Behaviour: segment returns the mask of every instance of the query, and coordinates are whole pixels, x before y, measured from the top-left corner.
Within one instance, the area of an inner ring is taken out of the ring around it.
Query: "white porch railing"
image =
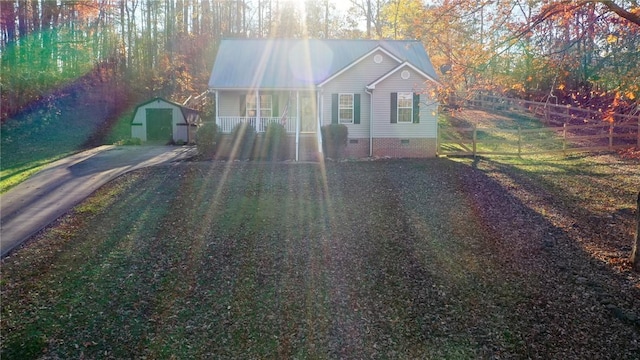
[[[222,133],[231,133],[236,126],[241,123],[248,123],[259,133],[265,132],[269,123],[279,123],[283,125],[288,133],[296,133],[296,117],[261,117],[259,123],[257,117],[229,116],[218,116],[217,121],[218,131]]]

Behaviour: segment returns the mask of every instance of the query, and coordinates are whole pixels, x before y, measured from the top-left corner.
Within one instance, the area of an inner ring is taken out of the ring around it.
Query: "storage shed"
[[[137,106],[131,124],[131,134],[133,138],[140,138],[143,142],[190,143],[195,142],[195,135],[197,128],[200,124],[200,117],[197,111],[159,97],[157,97],[141,104]]]

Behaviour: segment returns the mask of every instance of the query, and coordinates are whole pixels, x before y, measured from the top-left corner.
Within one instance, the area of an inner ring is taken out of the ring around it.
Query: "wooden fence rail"
[[[633,140],[639,139],[639,126],[628,124],[619,125],[608,123],[601,124],[567,125],[556,127],[544,127],[532,129],[523,129],[519,127],[515,129],[510,129],[471,127],[440,127],[438,139],[438,155],[526,155],[597,151],[615,150],[633,147]]]
[[[618,114],[606,115],[598,111],[570,106],[545,103],[481,94],[465,102],[467,106],[493,111],[504,111],[534,115],[543,121],[546,127],[531,129],[497,129],[470,127],[462,128],[439,127],[438,152],[442,155],[479,155],[483,154],[504,155],[515,155],[612,150],[636,147],[640,148],[640,115]],[[614,121],[605,121],[605,116],[611,116]],[[584,124],[574,125],[576,120],[584,122]]]
[[[530,101],[519,99],[488,95],[478,95],[467,101],[467,105],[473,107],[477,107],[489,110],[500,111],[504,111],[525,112],[537,115],[544,119],[547,124],[554,122],[562,124],[566,120],[577,119],[597,120],[604,121],[607,116],[611,116],[614,123],[625,124],[634,123],[636,124],[640,122],[640,114],[633,115],[627,114],[605,114],[599,111],[567,105],[562,105]]]

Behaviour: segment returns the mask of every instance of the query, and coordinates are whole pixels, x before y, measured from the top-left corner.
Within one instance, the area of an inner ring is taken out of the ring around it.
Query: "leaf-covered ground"
[[[640,280],[624,260],[630,250],[635,198],[631,184],[640,184],[640,168],[635,160],[592,158],[507,162],[438,159],[315,164],[194,162],[139,171],[119,178],[2,262],[1,358],[435,358],[633,359],[640,357]]]

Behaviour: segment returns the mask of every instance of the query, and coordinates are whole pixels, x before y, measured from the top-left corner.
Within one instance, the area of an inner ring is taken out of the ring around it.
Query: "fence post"
[[[521,145],[522,141],[521,130],[521,126],[518,126],[518,154],[519,158],[521,155]]]
[[[609,150],[612,150],[613,148],[613,131],[614,127],[613,123],[611,123],[609,129]]]
[[[544,109],[545,120],[545,124],[548,126],[550,122],[550,114],[549,116],[550,109],[545,106],[543,109]]]
[[[477,127],[474,123],[473,129],[473,133],[472,138],[473,138],[472,143],[473,154],[474,158],[476,157],[477,143]]]
[[[441,154],[441,147],[442,143],[441,136],[442,135],[441,130],[441,125],[439,124],[437,125],[437,129],[436,142],[437,140],[436,153],[437,155]]]
[[[640,193],[639,191],[637,200],[636,217],[636,230],[635,239],[632,250],[631,258],[632,266],[636,271],[640,271],[640,212]]]
[[[567,126],[567,124],[566,121],[563,125],[563,142],[562,146],[563,154],[566,155],[567,136],[567,132],[566,128]]]

